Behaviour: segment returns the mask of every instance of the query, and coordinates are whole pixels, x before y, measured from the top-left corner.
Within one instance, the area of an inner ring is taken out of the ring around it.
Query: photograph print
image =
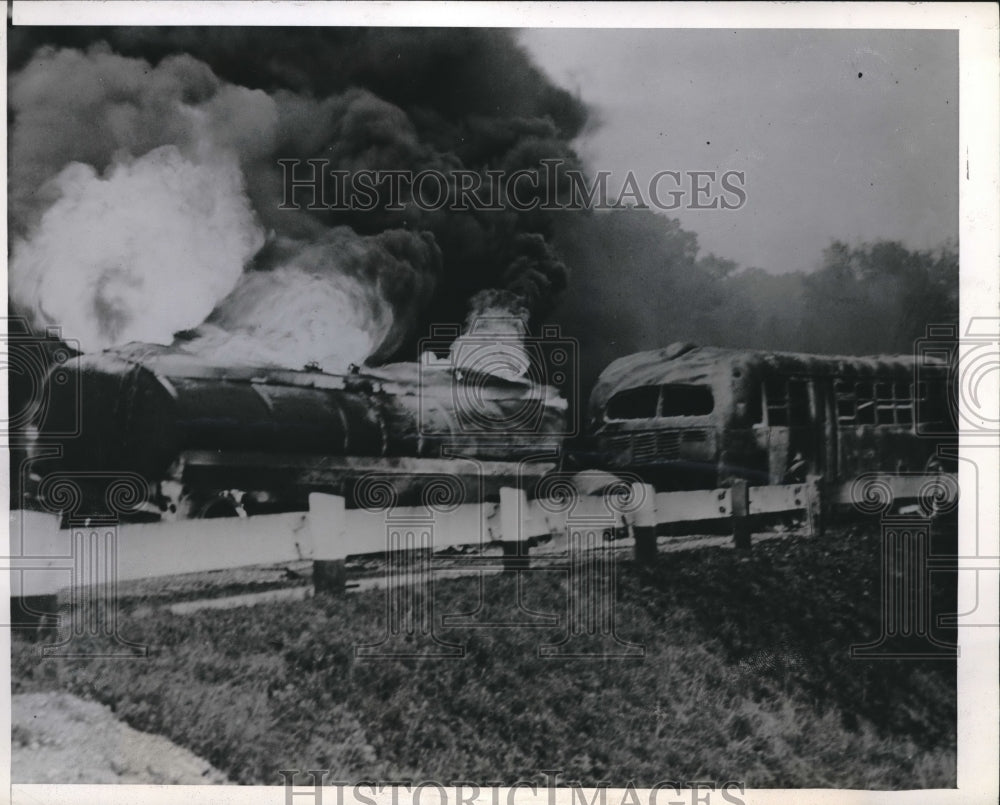
[[[996,151],[966,161],[966,29],[996,26],[996,10],[966,3],[965,17],[934,5],[935,24],[806,25],[805,9],[774,27],[676,27],[665,8],[656,26],[613,27],[617,11],[595,5],[598,25],[555,8],[556,25],[423,22],[286,8],[285,24],[222,23],[38,24],[7,18],[7,366],[10,534],[11,792],[47,785],[228,785],[268,802],[398,802],[623,804],[757,802],[757,789],[961,792],[966,666],[992,627],[990,571],[958,572],[969,555],[996,555],[994,467],[997,453],[995,260],[973,261],[960,214],[976,208],[961,183],[986,181]],[[995,676],[983,691],[985,730],[971,743],[996,749]],[[995,756],[973,774],[996,793]],[[996,52],[970,70],[995,74]]]

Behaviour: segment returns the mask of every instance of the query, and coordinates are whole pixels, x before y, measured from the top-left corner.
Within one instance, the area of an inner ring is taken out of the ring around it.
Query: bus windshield
[[[700,416],[712,413],[714,406],[714,398],[710,387],[701,385],[689,385],[669,384],[663,386],[662,397],[661,415],[665,417],[692,416]]]
[[[715,405],[711,387],[703,385],[667,384],[642,386],[621,391],[612,396],[607,403],[606,412],[607,418],[621,420],[666,417],[700,416],[712,413]]]
[[[659,392],[659,386],[645,386],[624,390],[611,397],[607,405],[607,417],[611,419],[632,419],[653,418],[657,415]]]

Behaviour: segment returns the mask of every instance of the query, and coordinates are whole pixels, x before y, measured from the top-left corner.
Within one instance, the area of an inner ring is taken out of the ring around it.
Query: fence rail
[[[646,562],[655,554],[657,525],[730,519],[736,546],[749,547],[750,521],[758,515],[801,512],[812,534],[821,532],[822,492],[817,477],[805,483],[781,486],[749,487],[739,481],[727,489],[660,492],[645,484],[620,485],[615,494],[548,497],[530,500],[522,489],[501,488],[499,503],[466,503],[438,506],[347,508],[344,497],[317,493],[310,496],[308,512],[143,524],[81,524],[61,529],[59,515],[15,510],[10,515],[11,598],[55,595],[62,589],[208,571],[309,560],[321,565],[343,561],[347,557],[423,545],[438,550],[450,547],[503,545],[506,553],[527,557],[529,540],[565,534],[582,523],[592,530],[627,528],[635,537],[636,558]],[[872,476],[863,488],[856,482],[827,492],[830,503],[867,501],[865,489],[878,489],[877,499],[908,500],[925,494],[929,483],[937,481],[938,500],[953,501],[957,494],[955,476]]]

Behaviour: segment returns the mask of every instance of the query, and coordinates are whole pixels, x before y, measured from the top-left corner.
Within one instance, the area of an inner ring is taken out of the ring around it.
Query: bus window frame
[[[837,415],[837,427],[841,429],[870,428],[894,428],[903,429],[910,433],[916,433],[916,404],[918,391],[915,384],[896,375],[877,375],[870,378],[861,378],[848,375],[834,375],[834,399]],[[846,404],[853,404],[853,415],[842,414],[842,407]],[[891,421],[886,420],[886,413],[891,413]],[[881,393],[887,385],[887,396]]]
[[[660,393],[658,401],[658,419],[671,420],[714,419],[717,412],[717,399],[716,388],[710,383],[674,382],[660,383]],[[667,386],[677,386],[692,389],[703,389],[707,390],[711,404],[710,410],[704,413],[690,414],[672,414],[668,415],[663,413],[663,408],[665,397],[665,390]]]
[[[622,389],[609,397],[604,406],[604,421],[610,423],[625,423],[646,422],[661,419],[663,387],[662,383],[655,384],[657,392],[657,397],[653,415],[644,417],[612,417],[609,412],[609,409],[613,400],[620,395],[635,390],[651,388],[654,384],[648,384],[643,386],[637,386],[630,388]]]
[[[645,417],[614,417],[609,414],[609,409],[612,400],[619,395],[631,391],[653,387],[654,383],[621,390],[612,395],[604,406],[603,414],[604,422],[609,423],[646,423],[655,422],[659,424],[676,420],[701,420],[714,418],[717,412],[717,399],[716,390],[711,383],[673,382],[656,383],[657,397],[654,415]],[[692,414],[665,415],[663,411],[664,393],[667,385],[707,389],[712,403],[712,409],[706,413]]]

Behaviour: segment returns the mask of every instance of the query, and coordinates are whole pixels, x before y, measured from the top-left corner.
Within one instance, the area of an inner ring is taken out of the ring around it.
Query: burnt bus
[[[589,413],[593,457],[609,468],[636,473],[660,489],[699,489],[723,487],[740,477],[752,485],[801,482],[809,475],[821,476],[826,485],[843,484],[868,471],[897,472],[946,469],[938,465],[937,446],[956,442],[950,418],[948,367],[923,357],[918,372],[913,355],[856,357],[736,350],[675,343],[667,348],[624,356],[607,366],[592,391]]]

